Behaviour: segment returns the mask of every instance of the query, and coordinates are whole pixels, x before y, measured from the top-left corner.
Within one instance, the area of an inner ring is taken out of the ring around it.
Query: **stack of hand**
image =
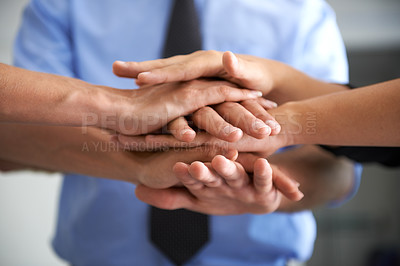
[[[303,196],[298,183],[288,176],[285,170],[269,164],[266,158],[280,148],[288,144],[287,134],[280,134],[281,127],[267,110],[272,110],[277,104],[262,97],[268,95],[278,85],[279,79],[285,73],[279,73],[280,63],[242,55],[236,56],[230,52],[200,51],[192,54],[145,62],[114,62],[114,73],[121,77],[135,78],[140,89],[129,92],[135,94],[132,98],[138,103],[134,105],[139,112],[135,112],[137,120],[121,124],[114,129],[123,133],[113,137],[123,148],[137,152],[149,151],[153,153],[206,153],[211,160],[207,161],[195,161],[191,163],[176,162],[173,168],[177,183],[172,180],[164,182],[149,182],[149,178],[143,177],[135,190],[138,198],[150,204],[166,209],[187,208],[195,211],[214,214],[267,213],[277,210],[284,198],[298,202]]]

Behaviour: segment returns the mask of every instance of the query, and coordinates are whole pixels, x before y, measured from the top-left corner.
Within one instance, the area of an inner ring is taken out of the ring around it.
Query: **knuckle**
[[[192,55],[197,55],[195,56],[200,55],[200,56],[204,55],[204,53],[208,52],[203,50],[202,50],[198,50],[194,52],[193,51]]]
[[[188,101],[193,100],[196,95],[196,91],[197,91],[194,87],[189,85],[190,86],[183,87],[185,88],[181,91],[180,95],[182,99],[182,101]]]
[[[172,197],[163,197],[162,206],[160,206],[162,209],[171,210],[177,209],[177,205],[175,199]]]
[[[189,180],[181,180],[182,184],[188,187],[193,188],[194,188],[199,185],[199,182],[197,180],[191,179],[187,179]]]
[[[240,102],[244,107],[251,106],[257,104],[257,102],[256,101],[252,99],[247,99],[249,100],[244,100]],[[245,90],[241,90],[244,95],[246,93]]]
[[[223,95],[224,100],[229,96],[230,92],[230,88],[227,86],[225,85],[221,85],[217,87],[217,91],[222,97]]]
[[[222,107],[230,109],[230,108],[234,108],[238,106],[238,103],[234,102],[223,102],[225,103],[221,104]]]
[[[178,80],[184,81],[187,80],[187,71],[184,70],[187,69],[187,62],[179,62],[175,64],[172,69],[176,72],[178,76]]]
[[[207,56],[208,55],[212,57],[215,57],[221,55],[221,52],[214,50],[208,50],[207,52]]]
[[[208,160],[210,160],[220,153],[219,149],[212,146],[204,146],[205,152],[205,156],[206,156]]]
[[[233,171],[227,171],[224,173],[224,177],[225,179],[230,181],[230,185],[233,186],[231,185],[235,186],[238,180],[238,179]]]
[[[211,181],[206,184],[208,188],[209,187],[218,187],[222,185],[222,179],[218,178],[215,180]]]
[[[193,119],[198,119],[203,116],[211,112],[212,110],[212,108],[208,106],[204,106],[206,107],[203,107],[197,110],[193,115]]]

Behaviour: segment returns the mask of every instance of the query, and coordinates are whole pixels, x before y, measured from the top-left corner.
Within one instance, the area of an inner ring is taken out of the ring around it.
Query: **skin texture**
[[[352,167],[350,162],[343,162],[335,169],[330,167],[335,164],[336,159],[322,153],[318,156],[312,156],[322,152],[311,148],[294,152],[286,152],[282,155],[275,155],[270,158],[285,166],[282,171],[275,165],[270,165],[264,158],[275,152],[279,148],[286,145],[294,138],[286,131],[279,135],[261,139],[245,134],[242,139],[234,143],[229,143],[205,133],[198,133],[192,142],[184,143],[173,137],[162,135],[130,138],[119,134],[118,141],[131,149],[139,146],[145,149],[172,147],[190,147],[213,146],[234,148],[240,151],[238,162],[226,160],[220,156],[207,163],[195,162],[191,164],[177,163],[174,168],[175,174],[187,190],[180,188],[171,188],[163,190],[155,190],[139,185],[135,193],[141,200],[162,208],[172,209],[187,208],[201,212],[217,214],[239,214],[244,212],[267,213],[278,210],[283,211],[292,211],[312,207],[324,202],[342,197],[350,190],[352,177]],[[303,76],[300,72],[273,61],[244,56],[235,56],[231,53],[212,52],[197,52],[191,55],[139,63],[127,63],[120,70],[121,62],[114,63],[114,71],[120,71],[122,76],[136,77],[138,84],[151,84],[182,79],[187,80],[203,76],[217,76],[246,87],[260,90],[279,103],[289,100],[299,100],[345,89],[344,86],[329,84],[321,89],[321,82]],[[278,189],[281,180],[289,180],[290,175],[299,180],[307,196],[296,205],[291,203],[302,198],[303,194],[289,185],[286,189]],[[294,83],[309,87],[304,94],[294,93],[286,95]],[[242,108],[247,104],[241,102],[241,106],[231,105],[227,109],[236,116],[243,113]],[[292,71],[293,83],[289,84],[282,83],[283,79],[278,73],[288,73]],[[343,187],[330,181],[335,177],[325,178],[332,172],[338,177],[346,177],[342,181]],[[331,184],[330,189],[336,186],[335,193],[328,193],[324,190],[314,190],[319,184],[323,188],[324,184]],[[282,121],[287,120],[287,114],[278,108],[269,110],[272,115],[283,115]],[[248,103],[247,107],[254,106],[252,113],[262,113],[255,103]],[[326,177],[310,182],[313,177]],[[243,159],[253,156],[253,160]],[[242,152],[254,152],[249,155]],[[276,75],[272,71],[279,70]],[[309,169],[319,169],[314,172]]]
[[[139,199],[149,204],[166,209],[175,209],[184,208],[208,214],[221,215],[227,215],[249,213],[269,213],[275,211],[292,212],[312,208],[336,200],[343,199],[349,192],[353,185],[353,167],[351,162],[345,159],[339,160],[316,147],[309,146],[275,155],[269,158],[271,165],[266,160],[251,154],[240,154],[237,162],[231,161],[218,155],[209,163],[194,162],[190,164],[180,163],[175,164],[174,169],[175,174],[186,188],[153,189],[142,185],[136,187],[136,194]],[[303,193],[297,189],[300,182]]]
[[[276,117],[281,124],[286,123],[282,127],[284,132],[287,132],[286,143],[288,145],[304,143],[309,144],[319,144],[348,146],[400,146],[400,120],[399,116],[400,112],[400,95],[399,91],[400,85],[400,79],[389,81],[351,90],[352,91],[341,92],[297,102],[290,102],[277,109],[270,111],[273,116],[275,112],[280,114],[280,118]]]
[[[2,170],[6,170],[26,168],[36,168],[51,171],[71,172],[98,177],[120,180],[156,188],[164,188],[176,185],[180,182],[173,173],[173,166],[178,161],[189,163],[196,161],[209,161],[218,154],[233,158],[238,154],[235,150],[229,150],[205,148],[201,148],[186,150],[151,153],[147,152],[140,153],[121,150],[115,143],[110,143],[108,133],[96,128],[89,128],[84,134],[81,128],[11,124],[0,124],[0,143],[2,148],[0,152],[0,166]]]
[[[237,156],[237,151],[216,149],[174,150],[158,153],[141,153],[124,151],[108,144],[109,135],[93,127],[83,134],[80,128],[0,124],[0,142],[2,146],[0,165],[11,161],[18,167],[27,166],[54,171],[72,172],[99,177],[115,179],[139,184],[137,194],[140,199],[163,208],[185,208],[210,214],[231,214],[249,212],[255,213],[270,212],[276,209],[280,211],[296,211],[320,205],[333,200],[341,199],[351,189],[353,169],[352,164],[344,160],[339,160],[313,147],[293,150],[272,156],[267,160],[271,163],[272,177],[265,160],[255,160],[259,155],[250,156],[250,161],[241,155],[237,160],[243,168],[235,163],[242,174],[237,181],[231,179],[226,187],[210,187],[214,190],[209,191],[207,186],[190,194],[192,188],[176,187],[184,185],[177,164],[194,165],[192,173],[196,179],[196,168],[203,162],[210,162],[218,165],[222,155],[233,162]],[[171,190],[185,192],[185,198],[182,204],[182,196],[170,195]],[[303,196],[298,190],[296,182],[300,183],[305,196],[301,201],[295,202]],[[221,179],[232,177],[232,173],[221,172]],[[221,196],[225,205],[215,205]],[[139,193],[144,188],[146,193]],[[220,167],[224,168],[224,160]],[[270,185],[271,177],[274,185]],[[207,178],[205,173],[201,178]],[[275,164],[280,169],[276,170]],[[294,183],[289,180],[294,179]]]
[[[153,84],[176,81],[190,80],[202,77],[217,77],[225,79],[237,84],[242,87],[257,90],[262,92],[264,96],[268,95],[268,99],[280,104],[289,101],[296,101],[330,93],[348,89],[346,86],[336,84],[326,83],[307,76],[291,67],[280,62],[247,55],[234,54],[230,52],[206,51],[198,51],[191,54],[178,56],[150,61],[138,62],[123,62],[119,61],[115,62],[113,66],[114,72],[119,76],[136,78],[138,84]],[[306,88],[304,91],[297,88]]]
[[[165,81],[188,80],[204,76],[217,76],[231,81],[251,89],[258,89],[268,98],[283,105],[268,112],[282,125],[282,133],[280,137],[272,137],[272,142],[279,142],[273,148],[297,144],[359,145],[360,146],[400,146],[400,137],[397,133],[400,129],[400,120],[398,116],[400,110],[398,90],[400,86],[400,79],[385,82],[353,90],[346,90],[345,86],[318,81],[280,62],[244,55],[235,55],[231,52],[199,51],[192,54],[151,61],[126,63],[124,71],[130,71],[140,84],[151,84]],[[121,64],[116,62],[113,66]]]
[[[5,148],[0,155],[4,163],[10,162],[20,165],[28,164],[32,166],[52,170],[78,173],[127,181],[138,184],[136,193],[141,200],[165,208],[185,208],[211,214],[268,213],[276,210],[283,211],[295,211],[319,205],[334,199],[341,199],[351,189],[352,165],[332,157],[324,158],[321,150],[300,149],[295,152],[287,151],[283,155],[268,157],[268,161],[262,158],[267,156],[264,150],[256,151],[253,140],[261,141],[274,130],[280,132],[274,125],[270,131],[264,127],[253,127],[258,122],[266,123],[271,118],[265,110],[272,106],[261,100],[237,100],[240,104],[227,101],[226,96],[220,104],[214,104],[213,108],[196,106],[197,110],[193,110],[193,121],[204,130],[216,126],[212,123],[205,123],[201,120],[207,117],[216,117],[213,112],[217,113],[223,120],[216,132],[224,132],[224,121],[244,130],[243,136],[248,136],[247,141],[241,147],[246,147],[251,154],[245,154],[243,148],[236,162],[237,152],[235,146],[222,146],[202,145],[188,149],[171,150],[160,152],[133,152],[120,149],[117,145],[103,149],[99,145],[110,145],[110,135],[98,129],[91,129],[69,128],[15,125],[2,125],[0,137],[2,144]],[[182,96],[182,82],[177,81],[172,83],[153,85],[144,83],[138,93],[142,93],[141,101],[145,102],[146,98],[166,91],[164,98],[178,90]],[[187,83],[202,91],[210,86],[214,80],[198,80]],[[177,129],[185,129],[186,125],[181,119],[178,124]],[[298,202],[304,195],[299,191],[297,183],[301,183],[305,197]],[[331,179],[341,183],[335,189]],[[239,85],[246,85],[253,89],[250,83],[235,83]],[[342,182],[339,177],[344,177],[351,182]],[[167,126],[171,131],[176,128],[171,124]],[[302,163],[307,157],[310,162]],[[146,102],[142,109],[152,102]],[[330,189],[330,193],[320,192]],[[234,76],[230,81],[238,79]],[[183,116],[181,111],[178,117]],[[36,142],[31,142],[32,137]]]
[[[223,81],[210,81],[201,80],[144,86],[137,90],[121,90],[109,87],[93,85],[76,79],[49,74],[30,71],[6,65],[0,63],[0,122],[8,122],[29,123],[47,125],[80,126],[94,126],[111,130],[130,135],[137,135],[152,132],[164,126],[169,122],[179,117],[190,114],[202,107],[229,101],[238,101],[259,98],[260,92],[241,89],[231,83]],[[241,135],[230,136],[226,134],[225,139],[229,141],[239,139]],[[196,135],[193,131],[189,139]],[[233,127],[227,122],[226,126]],[[214,117],[221,119],[218,115]]]

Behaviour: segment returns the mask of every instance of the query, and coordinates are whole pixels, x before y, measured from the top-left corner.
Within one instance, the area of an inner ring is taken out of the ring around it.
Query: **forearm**
[[[39,169],[39,168],[31,166],[27,164],[23,164],[5,160],[0,159],[0,171],[7,172],[11,171],[26,170],[45,170],[42,168]]]
[[[96,86],[77,79],[32,71],[10,66],[4,64],[0,64],[0,122],[6,122],[29,123],[46,125],[61,125],[78,126],[98,123],[97,120],[88,121],[87,117],[98,117],[100,113],[110,111],[111,94],[103,87]]]
[[[315,146],[303,146],[303,147],[276,154],[267,159],[277,165],[290,176],[300,183],[300,189],[305,195],[301,201],[297,202],[290,201],[284,197],[277,211],[291,212],[314,208],[318,206],[326,204],[333,201],[337,201],[346,197],[353,186],[354,178],[354,168],[352,163],[348,160],[343,158],[339,159]]]
[[[298,70],[281,62],[264,59],[260,59],[264,61],[264,65],[267,76],[271,76],[273,80],[272,89],[270,93],[266,97],[271,100],[275,101],[276,103],[281,104],[291,101],[297,101],[319,96],[335,92],[347,90],[347,86],[331,83],[324,82],[313,78]]]
[[[27,165],[48,170],[64,172],[71,172],[100,177],[122,180],[135,183],[139,182],[136,174],[139,168],[139,155],[123,151],[117,149],[115,145],[109,142],[109,135],[104,133],[100,130],[92,128],[88,129],[87,133],[83,132],[81,128],[40,126],[8,124],[0,124],[0,145],[2,148],[0,154],[0,159],[22,165]]]
[[[368,146],[400,146],[400,121],[399,117],[400,111],[400,95],[398,92],[400,88],[400,79],[374,85],[349,91],[336,93],[297,102],[291,102],[283,105],[271,111],[282,125],[282,131],[287,135],[280,138],[286,138],[287,145],[300,144],[318,144],[337,145]]]

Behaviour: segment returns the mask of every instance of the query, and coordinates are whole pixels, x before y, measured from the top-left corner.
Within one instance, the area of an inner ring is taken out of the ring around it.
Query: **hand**
[[[283,74],[279,69],[282,64],[276,61],[264,59],[248,55],[236,55],[231,52],[205,51],[198,51],[188,55],[180,55],[169,58],[150,61],[138,62],[126,62],[116,61],[113,66],[113,71],[117,76],[124,77],[136,78],[139,85],[148,84],[155,84],[176,81],[184,81],[196,79],[202,77],[219,77],[230,81],[246,88],[262,91],[264,95],[268,94],[271,90],[277,86]]]
[[[278,134],[280,130],[280,126],[266,110],[276,107],[274,103],[263,98],[259,98],[255,100],[245,100],[240,103],[230,102],[221,103],[212,108],[207,106],[199,109],[191,117],[195,126],[208,132],[215,137],[225,141],[234,142],[240,139],[243,134],[242,130],[249,135],[259,139],[272,135]],[[192,138],[187,137],[187,133],[191,129],[186,119],[181,117],[174,120],[168,124],[168,131],[179,140],[188,142],[193,141],[194,137]]]
[[[119,132],[130,135],[136,135],[148,133],[161,128],[173,119],[190,114],[202,107],[228,101],[239,101],[247,99],[254,99],[260,97],[260,92],[241,89],[230,83],[223,81],[195,80],[188,82],[179,82],[156,85],[150,85],[144,86],[136,90],[115,90],[119,97],[111,96],[111,100],[106,103],[110,106],[109,110],[114,110],[117,115],[114,119],[114,124],[105,126],[101,125],[95,125],[104,128],[114,129]],[[110,124],[106,119],[101,119],[98,123],[106,122]]]
[[[229,146],[237,149],[242,152],[261,152],[266,156],[273,153],[276,150],[284,145],[282,141],[285,135],[280,135],[272,139],[265,136],[274,135],[280,132],[280,126],[264,108],[271,108],[268,101],[264,103],[265,99],[260,98],[256,100],[247,100],[240,103],[227,102],[214,106],[215,110],[209,107],[202,108],[195,112],[192,118],[196,126],[212,134],[198,133],[196,137],[190,140],[182,140],[182,134],[178,132],[184,132],[189,128],[188,123],[184,118],[180,118],[169,123],[168,127],[174,137],[167,135],[149,135],[146,137],[134,137],[119,135],[116,139],[123,145],[125,149],[138,151],[163,149],[169,147],[179,147],[183,148],[207,145],[224,147]],[[238,126],[246,132],[241,140],[231,144],[224,141],[233,141],[232,136],[236,133],[240,133],[241,138],[242,133],[237,127],[235,132],[231,131],[234,127],[228,123]],[[264,139],[260,142],[258,139]]]
[[[170,188],[161,190],[153,189],[143,186],[137,186],[136,190],[136,194],[139,199],[147,203],[160,208],[169,209],[177,209],[182,208],[213,215],[230,215],[248,213],[269,213],[277,210],[281,203],[283,196],[286,196],[289,200],[298,201],[304,196],[298,189],[298,184],[280,171],[277,167],[269,165],[267,160],[256,157],[250,154],[239,155],[242,164],[229,160],[222,156],[215,156],[211,163],[205,163],[195,162],[190,165],[183,163],[177,163],[174,167],[174,171],[177,177],[186,188]],[[253,172],[253,178],[249,177],[245,170]]]
[[[196,137],[190,142],[185,142],[177,140],[173,135],[157,135],[135,136],[118,135],[113,137],[113,141],[118,142],[123,149],[134,151],[158,151],[168,149],[180,149],[202,147],[214,147],[226,149],[235,149],[241,152],[251,152],[256,154],[261,157],[267,157],[283,146],[281,139],[281,135],[268,137],[263,139],[257,139],[244,134],[240,140],[236,142],[228,142],[224,141],[204,132],[196,133]]]
[[[138,163],[139,167],[137,170],[136,176],[138,183],[153,188],[165,188],[177,185],[181,182],[175,177],[173,171],[174,163],[181,162],[191,163],[195,161],[210,161],[215,155],[221,154],[231,159],[236,159],[238,151],[230,149],[225,149],[210,147],[199,147],[194,149],[182,150],[171,150],[163,152],[149,153],[138,153],[135,159]]]

